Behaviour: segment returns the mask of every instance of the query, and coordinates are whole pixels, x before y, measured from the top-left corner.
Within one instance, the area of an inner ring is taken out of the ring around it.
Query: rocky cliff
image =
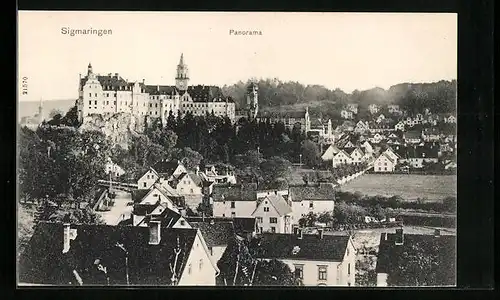
[[[141,117],[134,116],[128,113],[118,113],[111,115],[93,115],[85,117],[82,124],[79,128],[80,131],[93,130],[101,131],[108,137],[110,137],[112,142],[126,149],[128,148],[128,144],[130,137],[144,132],[145,122],[143,118]]]

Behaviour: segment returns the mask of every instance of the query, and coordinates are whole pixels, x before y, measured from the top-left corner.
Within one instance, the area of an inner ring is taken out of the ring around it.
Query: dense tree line
[[[390,104],[398,104],[404,109],[411,113],[423,112],[424,108],[428,108],[434,113],[456,113],[456,106],[457,84],[456,80],[430,83],[419,83],[415,84],[405,83],[392,86],[387,90],[376,88],[364,91],[356,90],[349,94],[339,89],[331,90],[319,85],[304,85],[297,82],[283,82],[277,79],[262,79],[257,82],[259,89],[259,106],[264,110],[277,108],[281,111],[286,110],[294,110],[305,105],[311,106],[312,111],[332,119],[339,119],[340,110],[346,103],[358,103],[361,115],[366,114],[368,105],[373,104],[385,105]],[[223,86],[223,92],[235,100],[237,107],[244,108],[246,104],[246,88],[250,81],[246,82],[241,81],[230,86]]]
[[[249,241],[234,237],[229,243],[217,265],[220,271],[219,284],[227,286],[240,286],[244,285],[255,286],[296,286],[303,285],[301,281],[292,271],[288,265],[281,261],[276,259],[267,260],[259,259],[261,249],[258,236]]]

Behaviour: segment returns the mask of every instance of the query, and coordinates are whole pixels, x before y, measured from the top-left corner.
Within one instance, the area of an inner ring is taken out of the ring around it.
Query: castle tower
[[[330,137],[332,136],[332,124],[331,119],[328,120],[327,131],[327,136]]]
[[[176,83],[176,88],[181,91],[186,91],[188,87],[189,79],[189,73],[188,66],[184,63],[183,54],[181,54],[180,61],[178,65],[177,64]]]
[[[257,117],[258,109],[258,87],[256,83],[252,82],[247,88],[247,111],[249,120],[253,120]]]
[[[89,76],[94,73],[93,72],[93,71],[91,63],[89,62],[87,75]]]

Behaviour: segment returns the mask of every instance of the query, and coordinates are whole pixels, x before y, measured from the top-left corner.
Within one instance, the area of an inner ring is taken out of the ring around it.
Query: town
[[[451,286],[455,284],[455,229],[456,199],[454,185],[457,166],[456,110],[436,104],[442,99],[428,99],[415,93],[411,84],[402,84],[408,91],[391,103],[346,100],[338,102],[328,111],[305,105],[293,111],[270,107],[262,82],[253,79],[243,84],[243,95],[228,95],[227,89],[214,86],[189,86],[189,68],[181,54],[173,86],[146,85],[144,81],[129,82],[117,74],[99,75],[89,63],[86,76],[80,77],[77,101],[68,112],[55,114],[45,121],[42,100],[38,115],[20,124],[19,218],[32,220],[19,232],[19,283],[40,285],[201,286]],[[445,94],[449,102],[455,103],[456,82],[450,82],[454,95]],[[428,90],[444,88],[436,82]]]

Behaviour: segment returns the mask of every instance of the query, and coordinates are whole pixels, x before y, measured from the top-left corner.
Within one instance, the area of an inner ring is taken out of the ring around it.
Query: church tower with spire
[[[40,98],[39,106],[38,111],[38,123],[40,124],[44,121],[43,114],[43,105],[42,98]]]
[[[188,67],[184,62],[184,57],[182,52],[179,63],[177,66],[176,79],[175,77],[176,83],[176,88],[181,91],[186,91],[188,87],[189,79],[189,71]]]
[[[308,107],[306,107],[305,118],[305,129],[306,133],[310,131],[311,129],[311,124],[310,117],[308,109]]]

